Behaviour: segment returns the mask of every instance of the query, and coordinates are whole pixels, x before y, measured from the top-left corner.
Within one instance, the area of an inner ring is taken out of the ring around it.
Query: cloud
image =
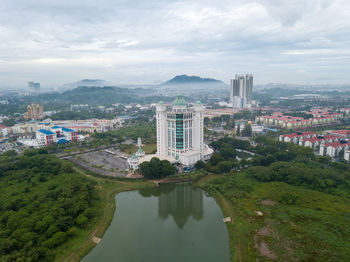
[[[257,83],[276,82],[304,82],[303,74],[297,73],[300,67],[309,73],[307,81],[323,82],[320,67],[327,69],[329,73],[337,76],[334,82],[350,83],[349,74],[344,74],[349,60],[350,32],[350,3],[345,0],[303,0],[289,1],[267,0],[246,1],[242,0],[203,1],[187,0],[176,1],[164,0],[151,0],[147,1],[135,0],[74,0],[49,1],[35,0],[3,0],[0,9],[0,71],[8,72],[8,76],[0,78],[0,85],[8,85],[25,86],[24,78],[33,79],[49,86],[91,77],[103,78],[112,82],[134,83],[153,82],[166,79],[180,73],[196,74],[220,79],[226,82],[236,73],[253,72]]]

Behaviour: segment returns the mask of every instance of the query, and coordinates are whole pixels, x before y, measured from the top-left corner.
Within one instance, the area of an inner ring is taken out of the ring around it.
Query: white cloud
[[[94,76],[116,82],[139,83],[146,80],[151,82],[165,79],[178,73],[199,74],[203,76],[215,77],[227,82],[237,72],[251,72],[256,75],[256,83],[273,82],[303,81],[297,73],[301,64],[306,64],[309,75],[316,83],[321,78],[318,66],[327,67],[329,73],[339,76],[339,81],[350,82],[348,74],[342,74],[348,65],[350,40],[350,3],[345,0],[298,0],[294,1],[262,0],[251,1],[237,0],[225,0],[214,2],[210,0],[195,1],[191,0],[174,1],[108,0],[45,1],[37,0],[1,0],[0,13],[0,71],[8,73],[6,78],[0,79],[0,84],[10,84],[25,85],[24,76],[48,85],[70,81],[73,76],[86,78]]]

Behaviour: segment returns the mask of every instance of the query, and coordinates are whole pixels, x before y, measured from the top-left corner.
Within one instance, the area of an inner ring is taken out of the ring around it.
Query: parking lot
[[[106,150],[103,150],[81,154],[72,158],[73,162],[87,169],[100,174],[105,175],[119,177],[125,177],[127,174],[128,165],[126,157],[123,157],[121,153],[115,150],[110,149]]]

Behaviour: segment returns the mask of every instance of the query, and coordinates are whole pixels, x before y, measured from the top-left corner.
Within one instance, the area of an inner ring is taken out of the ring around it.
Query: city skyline
[[[211,1],[136,1],[73,1],[47,2],[40,1],[4,0],[0,8],[0,87],[24,87],[28,81],[37,81],[42,83],[43,88],[56,86],[86,78],[101,79],[119,84],[153,84],[165,81],[176,75],[185,74],[214,78],[228,83],[234,72],[251,72],[257,80],[256,84],[276,83],[305,84],[350,84],[350,77],[347,73],[349,66],[350,21],[347,15],[350,11],[350,3],[344,0],[328,1],[313,0],[282,3],[272,0],[242,1],[222,1],[215,3]]]

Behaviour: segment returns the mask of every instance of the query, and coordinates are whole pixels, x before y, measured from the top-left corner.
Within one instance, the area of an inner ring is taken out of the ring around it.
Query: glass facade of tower
[[[184,139],[183,120],[183,114],[176,114],[176,149],[183,149],[184,147],[184,142],[183,144]]]
[[[192,117],[192,113],[172,113],[167,113],[167,130],[168,140],[167,138],[168,146],[168,155],[176,157],[182,152],[186,152],[192,150],[192,144],[193,146],[192,137],[192,132],[193,128],[192,126],[193,122]]]

